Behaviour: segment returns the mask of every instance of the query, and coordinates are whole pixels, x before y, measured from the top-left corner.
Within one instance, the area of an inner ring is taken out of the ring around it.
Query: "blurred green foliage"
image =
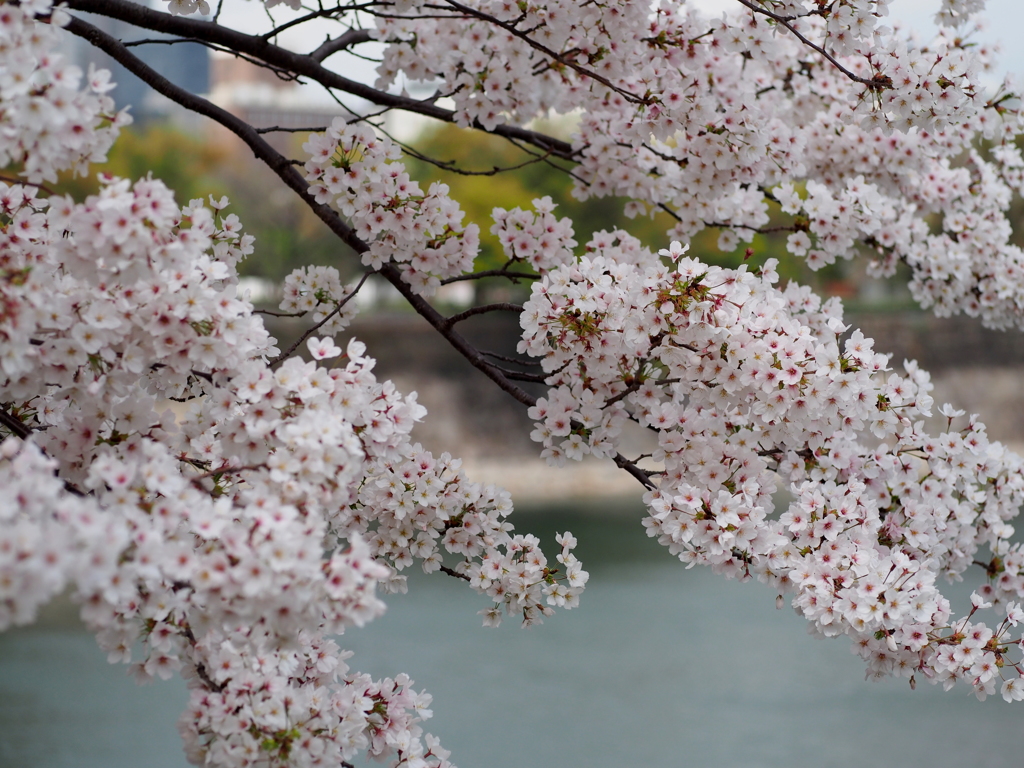
[[[217,197],[228,193],[227,187],[218,180],[218,170],[227,161],[228,151],[222,146],[210,144],[167,125],[152,124],[143,130],[130,128],[122,130],[105,163],[93,165],[89,177],[74,177],[69,174],[60,180],[58,191],[69,194],[78,199],[97,192],[100,187],[95,174],[104,173],[134,181],[151,173],[174,191],[177,201],[182,204],[199,197],[206,198],[210,193]]]
[[[346,280],[361,269],[358,258],[268,169],[246,150],[166,125],[152,124],[123,130],[107,161],[92,170],[135,180],[151,173],[172,188],[180,205],[194,198],[227,195],[232,203],[226,212],[237,214],[246,232],[256,237],[255,254],[240,265],[241,273],[280,281],[296,267],[313,264],[336,266]],[[667,247],[672,220],[667,213],[629,219],[623,214],[624,198],[599,198],[581,201],[572,196],[571,164],[558,160],[542,161],[503,138],[444,124],[421,134],[414,142],[416,151],[434,163],[408,155],[405,162],[411,176],[425,189],[434,181],[446,182],[470,221],[481,226],[481,251],[475,269],[497,268],[506,261],[496,237],[489,232],[494,207],[532,209],[531,200],[548,195],[557,204],[556,215],[573,219],[576,240],[582,244],[597,230],[625,229],[654,250]],[[705,262],[734,267],[747,260],[753,267],[772,257],[779,259],[781,277],[807,283],[825,294],[850,292],[850,277],[861,271],[845,261],[815,273],[785,252],[786,233],[756,236],[750,245],[743,244],[730,254],[719,251],[717,230],[703,230],[691,240],[691,254]],[[56,190],[81,198],[98,190],[95,177],[62,179]],[[304,135],[276,135],[273,141],[289,155],[301,158]],[[484,283],[485,291],[508,288],[506,281],[494,280]],[[565,125],[547,124],[538,127],[547,132],[565,132]],[[785,220],[773,210],[773,220]],[[512,291],[525,292],[526,285]]]
[[[359,271],[359,263],[352,253],[268,168],[255,160],[247,149],[235,149],[233,144],[211,141],[171,126],[151,123],[145,127],[124,129],[109,153],[107,162],[92,166],[93,175],[84,178],[67,175],[56,187],[56,191],[72,194],[78,200],[100,188],[94,174],[103,173],[135,180],[150,174],[162,180],[174,191],[177,202],[183,205],[192,199],[227,196],[231,202],[225,213],[236,213],[245,231],[256,238],[255,253],[240,265],[240,273],[280,281],[296,267],[313,264],[335,265],[346,277]],[[301,143],[296,137],[286,137],[289,144]]]
[[[491,213],[494,207],[531,209],[533,199],[549,195],[557,205],[555,215],[572,219],[578,243],[585,243],[595,231],[622,228],[656,251],[669,245],[668,231],[674,222],[668,214],[660,211],[652,217],[627,218],[623,212],[625,198],[594,198],[582,202],[572,196],[571,165],[561,160],[542,161],[503,138],[450,125],[442,125],[423,134],[415,143],[416,150],[434,163],[412,158],[405,161],[411,176],[420,181],[424,189],[433,181],[445,182],[467,215],[467,219],[481,225],[481,252],[476,269],[498,268],[506,261],[496,237],[490,233]],[[815,275],[801,261],[788,256],[785,250],[785,235],[755,236],[749,256],[746,244],[729,253],[718,250],[718,230],[704,230],[691,240],[691,254],[707,263],[735,267],[747,260],[753,267],[772,257],[780,259],[780,276],[822,287],[843,279],[842,264]],[[559,126],[544,125],[540,130],[557,132]]]

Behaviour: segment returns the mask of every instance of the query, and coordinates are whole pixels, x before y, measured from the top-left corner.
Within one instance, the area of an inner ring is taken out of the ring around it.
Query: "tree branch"
[[[270,361],[269,365],[272,369],[278,366],[288,357],[305,341],[315,332],[338,314],[347,303],[354,298],[372,272],[367,270],[354,289],[341,300],[334,309],[323,318],[320,322],[308,329],[286,350]]]
[[[0,409],[0,426],[4,427],[16,436],[22,439],[28,438],[33,431],[19,419],[14,416],[3,409]]]
[[[524,310],[522,305],[504,302],[473,307],[455,315],[448,317],[445,322],[446,327],[451,327],[460,322],[472,316],[498,311],[506,311],[520,313]]]
[[[327,40],[308,55],[315,61],[321,62],[333,54],[362,43],[368,42],[373,39],[370,35],[369,31],[360,29],[350,29],[336,38]]]
[[[752,0],[736,0],[753,12],[763,15],[775,21],[786,28],[804,44],[821,55],[849,79],[867,86],[869,90],[876,92],[892,88],[892,82],[890,78],[880,73],[871,78],[865,78],[857,75],[845,67],[822,47],[814,43],[797,30],[792,23],[793,17],[781,16],[755,4]]]
[[[329,89],[339,90],[381,106],[412,112],[450,123],[456,123],[454,111],[404,96],[387,93],[342,76],[326,68],[313,56],[289,51],[259,36],[245,34],[211,22],[177,16],[153,10],[129,0],[69,0],[67,8],[114,18],[141,28],[205,41],[261,60],[269,65],[306,77]],[[570,143],[533,131],[509,125],[499,125],[489,131],[478,123],[473,123],[476,129],[500,136],[514,138],[540,148],[555,156],[571,161],[578,153]]]
[[[233,132],[248,145],[256,157],[266,164],[286,185],[295,191],[308,207],[344,242],[360,255],[370,248],[335,211],[324,204],[317,203],[308,191],[308,184],[296,168],[270,145],[253,127],[220,107],[175,85],[137,58],[118,40],[79,18],[73,17],[66,28],[101,49],[158,92],[190,110],[211,118]],[[502,371],[448,324],[448,318],[443,315],[402,279],[400,270],[394,263],[386,263],[378,272],[394,286],[416,312],[441,334],[467,361],[520,403],[531,407],[536,404],[536,398],[512,382]],[[614,458],[616,465],[626,470],[648,488],[654,488],[649,476],[632,462],[618,454]],[[117,3],[119,0],[95,0],[104,3]]]
[[[469,576],[460,573],[446,566],[442,565],[440,567],[440,571],[448,575],[468,582],[471,580]]]

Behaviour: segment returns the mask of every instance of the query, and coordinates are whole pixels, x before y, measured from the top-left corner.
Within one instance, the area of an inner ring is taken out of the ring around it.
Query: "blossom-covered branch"
[[[898,374],[872,341],[843,324],[841,304],[794,284],[778,288],[774,267],[726,269],[689,256],[679,241],[713,225],[726,251],[764,231],[788,232],[787,251],[817,268],[868,247],[880,275],[906,263],[916,298],[941,313],[967,312],[996,327],[1024,326],[1024,255],[1010,240],[1009,200],[1024,187],[1020,115],[1010,84],[985,97],[980,79],[991,53],[968,42],[975,0],[943,0],[937,18],[951,28],[925,49],[881,26],[886,0],[740,2],[738,12],[710,21],[686,3],[552,0],[403,0],[319,8],[255,36],[181,15],[210,9],[203,0],[170,0],[168,14],[125,0],[71,0],[69,6],[234,52],[283,74],[392,108],[492,133],[568,162],[577,197],[627,196],[626,213],[671,212],[673,245],[651,250],[623,230],[597,232],[583,243],[549,197],[472,222],[445,184],[420,185],[405,165],[403,148],[366,120],[337,120],[307,137],[300,162],[285,157],[247,122],[169,82],[115,37],[43,0],[24,0],[0,12],[0,153],[11,170],[0,183],[0,485],[0,628],[31,622],[44,602],[69,588],[112,662],[131,663],[139,678],[184,676],[192,693],[179,725],[191,761],[216,767],[346,765],[359,753],[417,768],[445,768],[449,755],[423,727],[431,699],[402,674],[379,681],[351,669],[334,636],[376,619],[385,606],[376,593],[405,590],[408,567],[451,575],[485,597],[484,624],[514,615],[527,626],[578,602],[588,579],[567,531],[550,561],[534,536],[513,531],[507,492],[471,481],[451,453],[432,454],[412,438],[425,409],[377,375],[362,343],[335,344],[355,314],[358,283],[345,285],[334,267],[298,268],[285,281],[281,313],[310,318],[300,340],[282,353],[238,285],[237,264],[257,247],[222,198],[179,203],[161,180],[102,178],[98,193],[77,200],[42,186],[63,171],[91,172],[129,118],[114,109],[107,72],[71,68],[56,51],[58,25],[91,42],[170,100],[229,129],[355,253],[364,275],[379,274],[464,358],[528,410],[543,457],[556,466],[588,455],[612,461],[642,484],[648,532],[687,564],[771,584],[820,635],[848,637],[873,676],[902,675],[1021,700],[1024,555],[1010,524],[1024,498],[1024,465],[974,418],[943,405],[947,428],[934,436],[923,425],[932,408],[929,376],[909,361]],[[531,283],[528,302],[484,304],[446,317],[429,300],[441,285],[493,276]],[[479,350],[455,329],[465,319],[495,311],[519,313],[523,334],[518,351],[539,364]],[[374,85],[354,82],[323,65],[333,54],[371,44],[384,50]],[[306,55],[276,45],[276,35],[315,19],[338,24],[338,34]],[[983,572],[970,606],[957,611],[939,590],[939,577],[960,578],[975,566]],[[525,126],[550,112],[581,116],[572,140],[555,139]],[[657,449],[632,461],[621,454],[622,432],[631,421],[657,437]],[[496,236],[505,266],[477,269],[481,227]],[[388,91],[398,79],[429,83],[437,96],[422,100]],[[516,382],[545,385],[538,398]],[[793,501],[776,503],[783,484]]]

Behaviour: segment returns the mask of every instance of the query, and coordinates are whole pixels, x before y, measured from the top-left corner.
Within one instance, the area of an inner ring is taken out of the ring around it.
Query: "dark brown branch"
[[[308,55],[317,62],[321,62],[333,54],[362,43],[369,42],[372,38],[367,30],[357,29],[350,29],[336,38],[327,40]]]
[[[617,453],[613,458],[616,465],[629,473],[643,485],[647,490],[652,490],[656,487],[650,478],[651,474],[637,466],[636,464]]]
[[[498,311],[504,311],[520,313],[524,310],[522,305],[504,302],[473,307],[455,315],[448,317],[445,322],[446,327],[450,328],[456,324],[472,316]]]
[[[303,333],[288,349],[281,353],[269,363],[270,368],[274,368],[278,366],[315,332],[338,314],[345,305],[354,298],[372,272],[369,271],[364,274],[354,289],[341,300],[333,310],[329,313],[319,322]]]
[[[869,90],[876,92],[892,88],[892,81],[885,75],[866,78],[857,75],[845,67],[822,47],[814,43],[797,30],[792,23],[793,17],[781,16],[755,4],[752,0],[737,0],[752,11],[770,18],[787,29],[805,45],[814,50],[822,56],[849,79],[867,86]]]
[[[121,20],[141,28],[200,40],[220,46],[238,54],[250,56],[261,60],[272,67],[306,77],[329,89],[335,89],[364,99],[377,105],[418,113],[448,123],[456,123],[454,111],[442,108],[404,96],[384,92],[342,76],[324,67],[310,55],[292,52],[258,36],[245,34],[211,22],[177,16],[150,9],[141,4],[125,0],[69,0],[67,7],[72,10],[84,11]],[[487,132],[523,141],[558,157],[571,160],[577,153],[570,144],[538,132],[509,125],[500,125]],[[485,130],[479,123],[473,123],[476,129]]]
[[[0,426],[4,427],[16,436],[22,439],[28,438],[33,430],[21,421],[21,420],[4,410],[0,408]]]
[[[150,45],[173,45],[190,43],[193,44],[206,45],[206,42],[202,40],[184,37],[177,38],[146,38],[128,41],[124,41],[124,45],[129,48]]]
[[[800,228],[795,225],[780,225],[768,227],[759,227],[747,224],[743,224],[720,222],[710,222],[704,221],[704,225],[709,228],[732,229],[745,229],[763,235],[781,232],[792,232],[799,231]]]
[[[464,574],[458,572],[446,566],[442,565],[440,567],[441,572],[453,577],[464,580],[468,582],[470,581],[470,577]]]
[[[639,390],[643,383],[642,381],[636,380],[622,391],[616,395],[607,400],[602,408],[606,408],[611,405],[622,400],[629,395]]]

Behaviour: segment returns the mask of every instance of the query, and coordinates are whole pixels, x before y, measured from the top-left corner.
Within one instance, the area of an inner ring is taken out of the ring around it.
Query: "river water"
[[[1008,705],[997,696],[980,703],[964,689],[946,693],[923,682],[912,692],[906,680],[865,681],[861,661],[850,653],[847,641],[813,639],[790,609],[775,610],[774,595],[761,585],[728,582],[701,568],[688,570],[644,534],[637,510],[610,503],[550,511],[516,512],[517,529],[541,534],[555,551],[552,533],[570,528],[581,542],[577,552],[592,576],[578,609],[548,618],[542,626],[526,630],[509,620],[499,629],[483,629],[476,614],[487,602],[459,582],[441,575],[412,578],[408,596],[387,596],[388,614],[340,640],[355,652],[351,666],[384,677],[403,671],[434,696],[434,717],[426,725],[452,752],[452,760],[462,768],[691,768],[846,768],[865,764],[938,768],[966,763],[979,768],[1020,767],[1024,762],[1020,736],[1024,704]],[[89,634],[53,620],[0,636],[0,768],[184,768],[174,723],[187,697],[180,681],[136,686],[121,667],[108,666]]]

